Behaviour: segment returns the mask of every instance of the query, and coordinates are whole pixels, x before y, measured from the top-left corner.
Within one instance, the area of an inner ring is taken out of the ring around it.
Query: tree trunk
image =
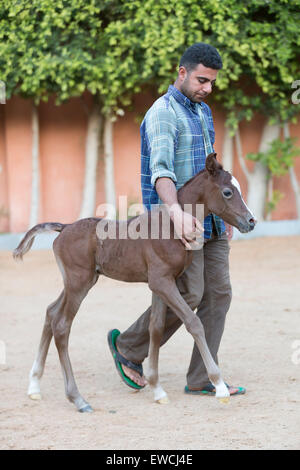
[[[268,181],[267,188],[267,201],[270,202],[273,200],[273,177],[271,176]],[[268,210],[270,211],[266,212],[266,217],[265,217],[267,221],[271,221],[272,219],[272,210]]]
[[[222,155],[222,163],[225,170],[231,173],[232,173],[233,169],[233,138],[230,134],[230,131],[228,127],[225,127],[225,133],[223,142]]]
[[[29,228],[30,228],[38,223],[40,200],[40,182],[39,159],[39,127],[38,110],[37,106],[33,103],[32,112],[32,173],[31,196],[31,201],[29,223]]]
[[[99,106],[94,104],[93,110],[89,115],[85,151],[85,170],[83,192],[80,214],[79,218],[84,218],[94,216],[95,212],[97,173],[99,138],[102,123],[102,119]]]
[[[267,167],[260,162],[255,162],[254,171],[250,172],[244,169],[248,184],[248,189],[247,204],[259,222],[264,220],[265,212],[265,206],[267,193],[268,171]],[[279,125],[270,125],[266,123],[263,129],[259,150],[259,152],[266,152],[271,142],[279,137],[280,133],[280,129]],[[240,161],[243,159],[241,149],[239,154]],[[243,169],[243,165],[241,161],[241,165]]]
[[[116,219],[116,192],[115,188],[114,165],[113,136],[113,118],[111,114],[108,114],[105,118],[104,126],[104,130],[103,141],[104,145],[105,181],[105,194],[107,207],[107,211],[106,218],[112,219]]]
[[[267,188],[267,180],[268,172],[266,167],[259,162],[256,162],[254,170],[251,175],[248,181],[248,189],[247,204],[250,208],[250,210],[254,213],[257,220],[260,221],[264,220],[265,204],[266,200]]]
[[[294,168],[295,167],[289,167],[289,172],[291,183],[295,197],[297,214],[297,218],[300,219],[300,188]],[[286,122],[284,125],[284,137],[289,139],[290,135],[289,128],[289,124]]]

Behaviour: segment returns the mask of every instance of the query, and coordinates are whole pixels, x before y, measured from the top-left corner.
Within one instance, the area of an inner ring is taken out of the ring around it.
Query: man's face
[[[208,68],[201,64],[199,64],[195,69],[188,72],[184,66],[179,68],[178,83],[178,87],[181,92],[193,102],[199,103],[205,99],[212,91],[213,86],[216,80],[218,70]]]

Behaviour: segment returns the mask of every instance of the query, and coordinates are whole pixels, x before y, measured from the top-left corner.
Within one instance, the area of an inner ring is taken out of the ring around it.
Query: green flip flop
[[[141,364],[136,364],[128,360],[121,355],[118,351],[116,347],[116,338],[120,335],[120,331],[116,329],[112,329],[114,330],[110,330],[107,337],[110,350],[114,360],[116,368],[123,382],[128,386],[136,390],[140,390],[146,386],[141,386],[132,381],[129,377],[126,376],[121,365],[122,364],[138,372],[141,377],[143,376],[143,369]]]
[[[215,396],[215,388],[212,384],[208,384],[201,390],[192,390],[187,386],[185,386],[184,391],[184,393],[194,395],[198,395]],[[232,387],[237,389],[237,391],[231,394],[230,395],[230,396],[241,395],[246,393],[246,389],[243,387]],[[227,384],[225,385],[229,388],[231,387]]]

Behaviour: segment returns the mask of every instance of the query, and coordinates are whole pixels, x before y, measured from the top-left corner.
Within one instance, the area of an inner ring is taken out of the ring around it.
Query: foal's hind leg
[[[159,350],[164,331],[165,321],[167,306],[157,295],[153,293],[152,298],[152,307],[149,328],[150,337],[149,352],[149,371],[147,379],[154,392],[154,398],[156,402],[163,404],[168,403],[168,398],[166,393],[161,386],[159,382],[158,370]]]
[[[64,301],[55,318],[52,322],[52,329],[56,345],[58,352],[64,379],[66,395],[69,400],[75,405],[78,411],[83,412],[93,412],[92,408],[83,398],[79,392],[74,377],[68,351],[68,341],[72,323],[81,303],[90,289],[98,279],[98,275],[87,269],[76,267],[76,273],[69,271],[65,271],[65,296]]]
[[[57,300],[48,306],[45,321],[38,351],[38,353],[31,369],[29,377],[29,381],[28,394],[31,399],[36,400],[41,399],[40,385],[39,383],[44,371],[45,363],[50,343],[53,335],[52,331],[51,322],[53,318],[57,312],[63,300],[64,296],[64,290]]]

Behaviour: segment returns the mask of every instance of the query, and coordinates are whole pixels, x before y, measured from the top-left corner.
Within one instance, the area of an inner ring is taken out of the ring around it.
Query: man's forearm
[[[201,236],[203,229],[199,221],[189,213],[184,212],[178,201],[177,193],[175,184],[170,178],[162,177],[157,179],[155,186],[159,197],[169,212],[170,217],[174,224],[175,231],[178,236],[187,249],[192,249],[190,242],[192,242],[197,236]]]
[[[177,193],[176,187],[173,181],[169,178],[165,177],[162,177],[157,179],[155,186],[157,192],[159,197],[162,201],[167,207],[168,209],[172,208],[173,210],[180,209],[182,210],[178,202]]]

